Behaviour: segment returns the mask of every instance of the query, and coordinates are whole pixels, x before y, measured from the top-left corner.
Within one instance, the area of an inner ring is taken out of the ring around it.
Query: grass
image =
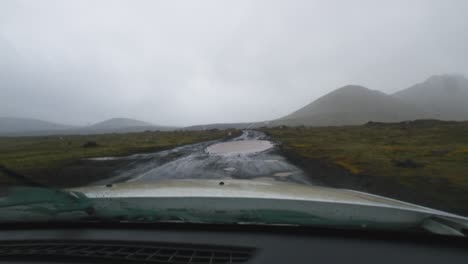
[[[238,131],[230,130],[213,130],[209,131],[180,131],[164,132],[154,131],[150,132],[119,134],[50,136],[30,137],[0,137],[0,164],[16,171],[36,178],[37,181],[54,185],[59,181],[73,181],[73,179],[57,179],[58,171],[67,166],[87,158],[109,156],[121,156],[139,153],[156,151],[171,148],[182,145],[218,139],[222,139],[239,133]],[[10,184],[13,180],[0,173],[0,185]],[[96,142],[98,147],[82,147],[87,142]]]
[[[445,203],[460,203],[460,199],[468,203],[468,122],[445,122],[430,120],[421,120],[412,122],[387,124],[379,123],[371,123],[361,126],[308,128],[278,128],[264,129],[276,141],[280,142],[285,155],[300,157],[304,166],[308,160],[344,168],[351,175],[358,175],[369,183],[378,182],[382,179],[387,183],[407,189],[425,197],[431,196],[439,208]],[[411,167],[397,166],[398,162],[409,161],[420,166]],[[377,193],[381,188],[385,193],[385,186],[376,187]],[[457,204],[466,208],[468,214],[468,206]]]

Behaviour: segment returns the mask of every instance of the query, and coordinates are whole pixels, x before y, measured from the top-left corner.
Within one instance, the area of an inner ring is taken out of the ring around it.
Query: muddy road
[[[164,179],[239,179],[268,180],[299,183],[304,184],[313,184],[310,178],[299,168],[290,163],[278,153],[278,149],[272,141],[271,143],[263,132],[247,130],[240,136],[231,140],[206,142],[183,146],[169,150],[152,153],[138,154],[116,158],[110,157],[94,158],[95,162],[105,162],[111,160],[124,159],[127,165],[114,172],[112,177],[94,184],[104,184],[128,181],[148,181]]]

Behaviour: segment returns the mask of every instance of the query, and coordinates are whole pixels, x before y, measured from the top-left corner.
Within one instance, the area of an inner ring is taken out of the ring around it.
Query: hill
[[[64,125],[40,120],[32,119],[14,118],[6,117],[4,118],[0,118],[0,135],[5,136],[30,136],[53,135],[74,135],[94,134],[117,133],[124,133],[150,131],[154,131],[156,130],[165,131],[177,129],[174,127],[160,126],[138,120],[125,118],[112,118],[89,126],[77,127]]]
[[[26,118],[6,117],[0,117],[0,134],[13,134],[22,133],[20,134],[28,133],[63,130],[73,128],[73,126],[70,126],[46,121],[37,119]]]
[[[132,127],[150,127],[155,125],[142,121],[133,119],[125,118],[112,118],[110,119],[96,123],[90,126],[86,127],[86,129],[93,130],[111,130],[127,128]]]
[[[134,119],[124,118],[113,118],[85,127],[64,132],[67,134],[92,134],[115,133],[142,132],[148,130],[152,131],[157,130],[161,130],[165,131],[174,129],[174,127],[169,127],[156,125],[146,122]]]
[[[468,120],[468,79],[460,75],[435,75],[420,83],[398,92],[394,94],[394,96],[410,104],[414,105],[431,113],[431,118],[435,118],[445,120],[456,120],[460,121],[464,120]]]
[[[359,125],[370,121],[389,122],[395,122],[425,118],[430,116],[423,111],[400,99],[387,94],[360,86],[354,85],[349,85],[338,89],[320,98],[291,114],[277,120],[273,121],[271,125],[291,125],[324,126]]]

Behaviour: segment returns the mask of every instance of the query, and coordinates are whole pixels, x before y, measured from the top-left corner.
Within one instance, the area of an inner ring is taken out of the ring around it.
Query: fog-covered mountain
[[[414,105],[431,113],[431,117],[433,118],[445,120],[468,120],[468,79],[460,75],[437,75],[429,78],[425,81],[398,92],[393,95],[410,104]]]
[[[112,118],[80,129],[76,131],[79,134],[84,134],[107,133],[115,133],[136,132],[140,132],[148,130],[170,130],[175,128],[173,127],[169,127],[156,125],[146,122],[134,119],[124,118]]]
[[[369,121],[394,122],[424,118],[428,118],[430,116],[423,111],[399,99],[381,92],[368,89],[364,87],[355,85],[349,85],[338,89],[316,100],[291,114],[272,122],[272,125],[296,125],[319,126],[354,125],[364,124]]]
[[[150,123],[138,120],[125,118],[114,118],[97,123],[89,126],[75,127],[34,119],[16,118],[4,117],[6,118],[0,118],[0,135],[13,136],[29,136],[48,135],[59,134],[63,135],[78,134],[92,134],[115,133],[140,132],[148,130],[152,131],[157,130],[171,130],[175,127],[170,127],[154,125]]]
[[[357,125],[371,121],[384,122],[397,122],[418,119],[458,120],[456,121],[468,120],[468,79],[460,75],[435,75],[420,83],[391,95],[368,89],[362,86],[350,85],[340,88],[320,98],[291,114],[271,122],[271,125],[289,125],[324,126]]]
[[[55,123],[37,119],[26,118],[6,117],[0,117],[0,134],[8,134],[23,133],[43,131],[57,131],[74,128],[71,126]]]
[[[136,127],[153,126],[152,124],[142,121],[133,119],[125,118],[113,118],[100,122],[96,123],[86,128],[88,129],[103,130],[116,129],[120,129],[130,127]]]

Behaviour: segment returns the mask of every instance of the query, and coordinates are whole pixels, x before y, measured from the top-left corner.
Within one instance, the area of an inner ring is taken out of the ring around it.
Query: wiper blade
[[[19,180],[23,182],[28,186],[32,186],[49,188],[49,187],[43,184],[33,180],[30,178],[26,176],[12,170],[1,164],[0,165],[0,172],[2,172],[6,175],[15,179]]]
[[[81,211],[89,215],[95,214],[92,201],[82,193],[74,191],[65,191],[44,185],[33,180],[2,165],[0,165],[0,171],[9,176],[21,180],[29,186],[12,186],[0,187],[0,209],[17,206],[33,206],[36,208],[40,207],[43,213],[45,212],[52,215],[66,212]],[[40,206],[45,204],[49,206]]]

